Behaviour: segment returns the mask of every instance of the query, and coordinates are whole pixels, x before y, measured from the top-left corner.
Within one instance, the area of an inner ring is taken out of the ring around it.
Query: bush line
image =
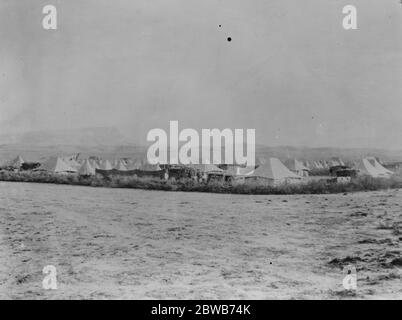
[[[98,175],[86,177],[77,175],[63,175],[46,172],[34,172],[30,171],[22,172],[0,171],[0,181],[61,184],[115,188],[129,188],[149,190],[177,191],[194,192],[228,193],[237,194],[275,194],[279,195],[300,194],[326,194],[365,191],[402,188],[402,177],[395,176],[388,179],[382,178],[362,177],[354,178],[351,182],[342,184],[329,182],[325,180],[313,180],[305,183],[295,184],[285,184],[274,186],[268,186],[263,184],[255,183],[233,184],[226,182],[217,181],[205,182],[198,182],[192,179],[168,180],[167,181],[153,178],[122,176],[114,176],[107,178]]]

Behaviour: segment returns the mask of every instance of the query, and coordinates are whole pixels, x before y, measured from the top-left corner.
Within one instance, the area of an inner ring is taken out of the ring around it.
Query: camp
[[[310,169],[303,165],[304,164],[296,159],[290,159],[284,162],[287,168],[298,175],[302,177],[304,176],[308,176],[309,174]]]
[[[93,167],[88,159],[86,159],[80,168],[79,167],[78,174],[82,176],[86,176],[95,175],[95,168]]]
[[[37,171],[45,171],[62,174],[74,173],[78,171],[77,169],[73,168],[62,160],[61,158],[57,157],[51,157],[46,161],[41,165],[41,166],[34,170]]]
[[[387,175],[391,175],[395,172],[391,172],[393,171],[387,169],[380,164],[375,157],[367,157],[366,159],[370,162],[371,166],[372,164],[376,170],[382,174]]]
[[[17,157],[12,160],[5,163],[2,167],[9,168],[17,169],[21,168],[21,167],[25,162],[23,158],[19,155]]]
[[[106,170],[112,170],[113,168],[109,160],[102,160],[104,161],[100,161],[99,165],[99,169]]]
[[[127,171],[127,168],[123,161],[124,160],[119,160],[116,165],[115,168],[116,169],[122,171]]]
[[[361,175],[366,176],[370,176],[374,178],[378,178],[380,177],[384,178],[388,178],[391,176],[388,172],[381,170],[377,167],[377,168],[370,162],[368,158],[364,158],[357,163],[356,168],[358,170],[358,174]],[[388,170],[386,169],[381,166],[384,170]]]
[[[301,177],[298,175],[290,171],[279,159],[275,158],[269,158],[267,162],[259,166],[252,174],[245,177],[246,181],[250,181],[252,180],[264,184],[275,185],[283,183],[296,183],[301,181]]]
[[[95,169],[100,169],[100,162],[97,160],[93,159],[89,159],[89,164]]]

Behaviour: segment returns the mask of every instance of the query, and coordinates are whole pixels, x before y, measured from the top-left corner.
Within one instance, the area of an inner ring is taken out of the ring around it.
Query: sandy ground
[[[259,196],[188,193],[96,188],[73,186],[0,182],[0,299],[174,299],[178,298],[201,299],[363,299],[381,298],[402,299],[401,264],[402,224],[402,190],[333,195]],[[343,266],[351,263],[357,267],[357,292],[351,293],[343,289]],[[44,265],[54,265],[57,269],[58,290],[44,290],[42,286]]]

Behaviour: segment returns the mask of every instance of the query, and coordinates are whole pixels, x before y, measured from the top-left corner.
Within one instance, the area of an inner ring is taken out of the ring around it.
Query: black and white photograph
[[[254,309],[246,301],[287,300],[402,300],[402,1],[393,0],[0,0],[0,300],[150,300],[156,302],[146,313],[151,316],[224,315],[253,316]],[[162,303],[166,301],[210,301],[193,307],[170,307]]]

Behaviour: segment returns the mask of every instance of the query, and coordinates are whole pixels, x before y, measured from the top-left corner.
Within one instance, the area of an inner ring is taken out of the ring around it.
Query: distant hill
[[[13,144],[35,146],[75,145],[84,146],[111,146],[127,144],[126,140],[117,129],[108,127],[98,127],[96,128],[88,128],[69,130],[61,130],[41,131],[29,132],[18,135],[9,135],[0,137],[0,144]]]
[[[142,146],[128,142],[127,140],[117,129],[108,127],[99,127],[97,128],[88,128],[72,130],[61,130],[30,132],[24,134],[16,135],[0,136],[0,161],[10,160],[19,155],[29,161],[41,161],[47,157],[56,155],[63,156],[75,153],[81,153],[80,157],[96,156],[109,159],[125,157],[129,157],[133,158],[137,157],[146,158],[147,146]],[[339,157],[346,161],[355,160],[368,156],[375,156],[386,162],[395,161],[402,161],[402,150],[391,150],[360,148],[331,148],[329,147],[317,148],[286,146],[280,146],[270,147],[258,144],[256,147],[256,158],[261,158],[276,157],[282,160],[293,158],[304,160],[327,160],[333,157]]]
[[[402,150],[390,150],[370,148],[339,148],[323,147],[317,148],[301,147],[285,146],[269,147],[260,145],[256,147],[256,156],[265,157],[276,157],[282,159],[293,158],[305,160],[327,160],[333,157],[339,157],[347,161],[357,160],[367,156],[372,156],[377,157],[386,162],[393,161],[402,161]]]
[[[74,153],[80,153],[80,158],[85,158],[91,156],[96,156],[108,159],[116,159],[125,157],[132,158],[146,158],[147,147],[132,144],[122,145],[68,145],[45,145],[9,144],[7,145],[0,145],[0,162],[12,159],[21,154],[23,158],[29,161],[41,161],[50,156],[63,156],[70,155]],[[256,159],[261,158],[276,157],[284,161],[290,158],[294,158],[302,160],[327,160],[333,157],[339,157],[346,161],[356,160],[368,156],[375,156],[386,162],[397,161],[402,161],[402,151],[393,151],[373,149],[319,148],[293,147],[274,147],[256,146]]]

